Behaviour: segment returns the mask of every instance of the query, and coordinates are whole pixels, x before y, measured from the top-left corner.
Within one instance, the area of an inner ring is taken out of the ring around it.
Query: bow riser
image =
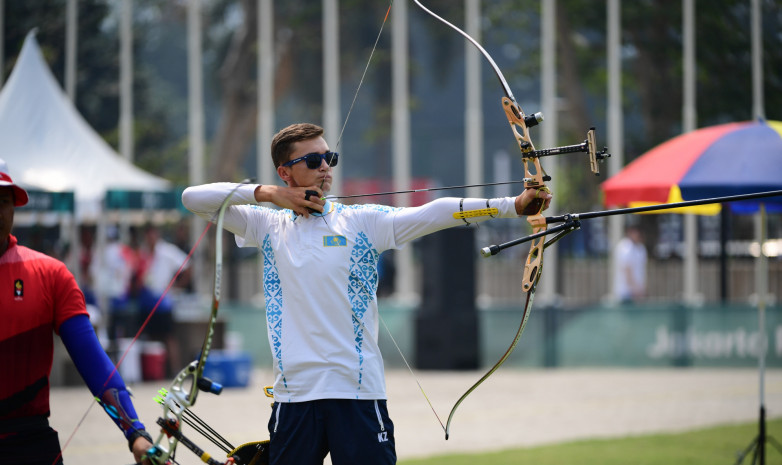
[[[543,169],[537,156],[530,156],[535,149],[530,137],[527,119],[518,104],[507,97],[502,97],[503,108],[521,153],[525,172],[525,188],[546,189],[544,182],[550,179]],[[528,293],[538,281],[542,267],[544,239],[542,238],[532,243],[525,265],[522,282],[522,288]],[[526,218],[532,227],[534,233],[545,231],[547,226],[544,218],[541,213],[544,203],[543,199],[536,198],[523,213],[530,215]],[[540,120],[536,118],[536,122]]]
[[[165,418],[169,419],[174,419],[179,426],[185,410],[193,405],[197,394],[197,384],[194,376],[197,370],[197,362],[194,361],[178,373],[172,383],[164,400],[163,404],[165,412]],[[153,464],[167,464],[178,444],[178,438],[162,429],[156,441],[153,450],[148,454]],[[183,388],[189,379],[191,388],[188,391]]]
[[[532,242],[525,264],[522,280],[522,287],[525,292],[530,292],[536,285],[541,274],[543,263],[543,251],[545,247],[545,237],[540,237]],[[539,214],[526,218],[532,227],[533,235],[547,230],[546,220],[543,215]]]
[[[533,152],[535,148],[531,140],[529,133],[529,126],[526,121],[527,119],[518,104],[507,97],[502,97],[502,105],[521,153],[525,171],[525,175],[524,180],[526,188],[539,188],[544,186],[544,182],[550,179],[542,168],[538,157],[525,156],[529,152]],[[529,169],[531,164],[533,169]]]

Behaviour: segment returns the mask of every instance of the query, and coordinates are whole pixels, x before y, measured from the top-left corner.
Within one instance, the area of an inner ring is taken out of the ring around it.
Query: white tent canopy
[[[0,158],[5,159],[13,179],[24,186],[50,191],[71,191],[75,193],[77,218],[82,221],[96,220],[100,216],[101,204],[108,189],[140,191],[164,191],[170,189],[170,183],[164,179],[141,170],[120,156],[89,126],[63,91],[45,62],[34,34],[30,32],[26,38],[21,52],[11,75],[0,93]]]

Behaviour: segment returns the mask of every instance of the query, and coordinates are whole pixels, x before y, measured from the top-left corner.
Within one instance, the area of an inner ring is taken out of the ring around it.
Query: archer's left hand
[[[535,189],[537,188],[526,188],[515,200],[515,207],[518,215],[534,215],[549,208],[552,197],[552,194],[545,188]]]
[[[138,463],[145,465],[152,465],[150,461],[145,458],[149,449],[153,447],[153,444],[143,437],[139,437],[133,442],[132,451],[137,464]]]

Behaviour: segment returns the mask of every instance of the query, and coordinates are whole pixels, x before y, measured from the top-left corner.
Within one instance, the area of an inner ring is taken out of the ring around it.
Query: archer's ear
[[[287,184],[290,184],[291,178],[290,170],[286,167],[282,166],[278,166],[280,167],[277,167],[277,173],[280,178]]]

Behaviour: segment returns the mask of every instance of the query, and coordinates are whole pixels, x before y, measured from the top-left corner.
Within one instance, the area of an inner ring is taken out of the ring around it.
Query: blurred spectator
[[[147,224],[144,229],[144,241],[140,249],[137,273],[139,286],[137,299],[141,324],[146,319],[157,304],[155,312],[144,331],[150,338],[164,343],[166,347],[169,375],[173,375],[176,368],[180,366],[180,350],[174,332],[174,301],[167,290],[171,281],[188,256],[176,246],[162,239],[158,227],[152,224]],[[189,282],[189,271],[186,265],[177,281],[184,283]]]
[[[137,329],[137,320],[130,302],[130,290],[132,273],[137,261],[137,254],[134,249],[120,241],[118,227],[111,225],[106,229],[107,241],[101,254],[93,259],[90,268],[90,273],[101,307],[108,310],[108,332],[110,340],[115,341],[120,338],[132,337]]]
[[[647,252],[643,242],[640,228],[636,226],[628,226],[625,233],[625,237],[620,240],[615,249],[615,255],[616,263],[614,277],[614,290],[616,298],[622,303],[630,303],[637,302],[646,296],[646,278]]]
[[[175,225],[173,233],[173,244],[177,246],[180,250],[187,251],[191,249],[192,245],[190,241],[190,222],[180,222]],[[193,293],[195,290],[193,280],[188,278],[193,275],[191,271],[185,276],[181,276],[177,281],[177,287],[188,293]]]

